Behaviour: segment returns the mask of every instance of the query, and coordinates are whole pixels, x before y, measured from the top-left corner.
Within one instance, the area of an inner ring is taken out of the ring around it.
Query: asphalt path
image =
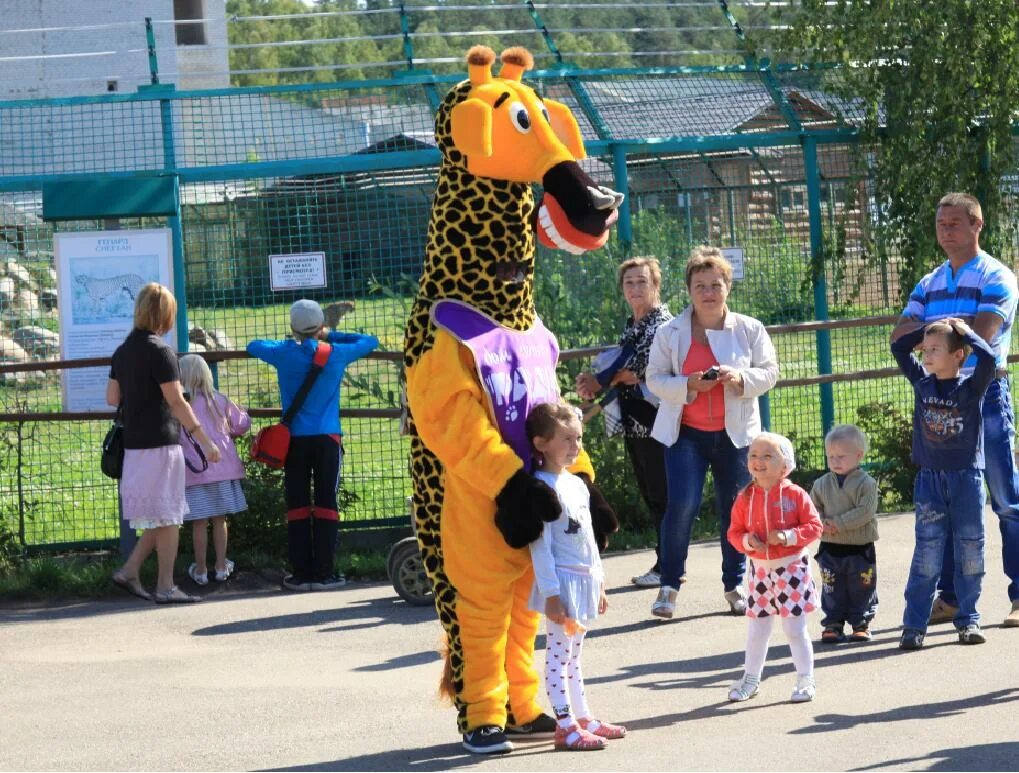
[[[628,579],[650,566],[648,551],[611,555],[605,560],[611,607],[587,639],[584,667],[589,700],[600,717],[627,725],[630,734],[603,751],[582,754],[553,751],[550,740],[523,741],[511,755],[477,758],[460,749],[453,710],[437,698],[439,628],[432,609],[407,606],[385,583],[353,583],[329,593],[294,594],[230,584],[197,605],[160,607],[130,598],[57,605],[0,608],[0,769],[7,770],[540,770],[1016,770],[1019,766],[1019,630],[1000,627],[1009,609],[1001,567],[997,518],[988,510],[987,575],[980,607],[989,642],[980,646],[961,646],[950,623],[931,628],[924,651],[902,653],[897,646],[904,583],[912,547],[912,514],[882,516],[878,556],[880,605],[872,643],[815,646],[818,697],[806,705],[788,702],[795,679],[787,645],[777,625],[759,696],[744,704],[728,704],[725,688],[741,674],[746,621],[724,612],[718,542],[694,545],[676,620],[665,623],[649,616],[655,591],[633,588]],[[820,629],[816,612],[810,624],[815,639]]]

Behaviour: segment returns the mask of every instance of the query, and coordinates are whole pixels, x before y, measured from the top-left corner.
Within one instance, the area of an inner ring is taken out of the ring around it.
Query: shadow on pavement
[[[351,621],[352,625],[341,625],[322,628],[323,633],[348,631],[388,624],[403,626],[429,622],[436,619],[434,610],[429,607],[411,607],[391,598],[352,602],[334,609],[323,609],[305,612],[233,621],[197,629],[191,633],[196,636],[214,636],[291,628],[314,627]],[[338,600],[343,597],[339,593],[331,597]],[[321,594],[315,598],[327,599],[326,594]]]
[[[49,599],[42,601],[0,601],[0,623],[13,623],[29,620],[67,620],[105,615],[114,615],[147,612],[157,609],[187,608],[192,605],[180,604],[160,605],[133,597],[110,583],[110,595],[92,599]],[[226,583],[212,583],[202,588],[186,578],[178,578],[178,585],[186,592],[202,598],[202,604],[218,604],[260,598],[277,597],[283,594],[278,581],[254,572],[239,572]],[[348,591],[385,584],[374,581],[353,580],[339,590],[315,594],[324,599],[342,599]],[[411,608],[399,600],[395,593],[390,598],[378,600],[382,603],[390,602],[395,610]]]
[[[466,767],[476,767],[487,758],[482,755],[473,755],[464,751],[457,740],[424,748],[402,749],[344,758],[305,765],[264,769],[270,771],[440,771]],[[513,739],[515,749],[512,753],[513,758],[553,754],[551,739],[530,741]]]
[[[1019,741],[958,747],[935,751],[922,757],[912,757],[889,760],[870,766],[848,769],[856,771],[893,768],[932,771],[1009,771],[1017,769],[1015,761],[1019,755]],[[920,765],[925,762],[929,764]]]
[[[744,660],[744,651],[737,650],[672,661],[648,662],[624,666],[612,674],[585,678],[585,684],[592,685],[624,681],[639,677],[656,677],[651,681],[637,682],[630,686],[649,690],[694,689],[717,687],[741,676]],[[875,638],[869,642],[834,645],[814,644],[815,666],[822,689],[825,672],[838,666],[866,662],[889,657],[923,657],[924,651],[947,646],[958,646],[955,630],[949,626],[932,630],[921,652],[903,652],[898,649],[899,628],[874,629]],[[789,660],[790,651],[780,631],[774,633],[763,678],[791,671],[793,667],[789,661],[777,665],[776,660]],[[642,629],[643,623],[618,627],[625,632]]]
[[[909,705],[896,708],[891,710],[860,715],[836,714],[822,714],[815,716],[813,725],[790,731],[793,734],[809,734],[852,729],[863,725],[901,721],[926,720],[959,715],[977,709],[1013,702],[1019,700],[1019,688],[1008,688],[974,696],[940,702]],[[972,762],[970,769],[988,769],[981,760]],[[1015,762],[1013,758],[1009,769],[1015,769]],[[881,766],[898,764],[889,762]]]
[[[423,651],[394,657],[384,662],[356,667],[351,670],[361,672],[372,672],[385,671],[418,666],[437,661],[441,659],[440,653],[437,650],[433,651]]]

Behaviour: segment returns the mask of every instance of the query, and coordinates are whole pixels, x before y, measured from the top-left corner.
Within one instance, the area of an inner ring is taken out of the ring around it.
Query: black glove
[[[603,551],[607,548],[609,535],[613,534],[619,530],[620,526],[617,515],[600,490],[591,480],[588,475],[578,472],[578,477],[584,482],[588,489],[590,498],[590,508],[592,519],[592,525],[599,550]]]
[[[524,547],[538,538],[542,532],[544,522],[556,520],[561,513],[561,506],[557,495],[551,487],[521,469],[514,473],[495,499],[496,506],[495,523],[508,545],[514,548]]]

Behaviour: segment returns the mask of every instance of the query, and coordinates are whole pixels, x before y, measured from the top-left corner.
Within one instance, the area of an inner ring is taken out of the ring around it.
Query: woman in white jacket
[[[685,572],[692,527],[701,505],[703,486],[709,465],[713,474],[722,553],[722,577],[725,599],[734,615],[746,612],[745,591],[742,586],[746,558],[732,547],[726,539],[732,505],[739,490],[750,481],[746,453],[752,439],[762,431],[757,398],[775,386],[779,373],[774,347],[761,321],[729,311],[726,304],[732,283],[732,268],[717,248],[702,246],[694,250],[686,266],[686,281],[691,303],[680,315],[657,329],[645,374],[649,390],[662,399],[651,435],[664,445],[668,502],[661,528],[661,587],[651,613],[668,619],[674,615],[680,579]]]

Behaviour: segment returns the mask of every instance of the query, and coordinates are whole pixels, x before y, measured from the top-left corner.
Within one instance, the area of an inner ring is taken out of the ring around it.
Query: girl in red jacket
[[[781,618],[797,673],[797,682],[791,698],[793,702],[811,701],[815,693],[812,644],[807,632],[807,614],[815,609],[818,596],[811,574],[807,546],[821,536],[822,524],[808,493],[786,478],[796,466],[792,445],[788,438],[766,431],[755,438],[749,447],[748,468],[754,480],[736,497],[727,537],[733,546],[750,557],[747,617],[749,621],[744,676],[730,687],[729,701],[746,701],[757,694],[775,616]]]

